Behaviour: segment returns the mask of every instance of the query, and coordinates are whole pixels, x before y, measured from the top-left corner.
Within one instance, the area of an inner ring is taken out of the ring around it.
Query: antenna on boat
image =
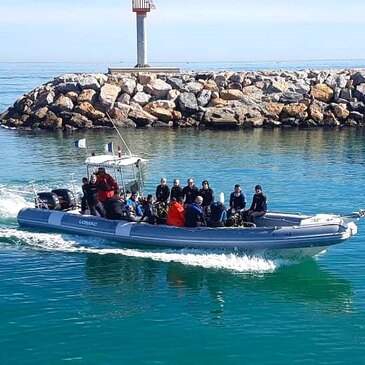
[[[116,126],[114,122],[111,118],[109,114],[107,112],[106,114],[108,118],[112,124],[118,135],[121,140],[126,148],[130,156],[132,156],[132,153],[122,136]]]

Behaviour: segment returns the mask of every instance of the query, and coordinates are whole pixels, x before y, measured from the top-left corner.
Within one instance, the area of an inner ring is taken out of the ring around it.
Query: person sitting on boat
[[[263,193],[261,185],[256,185],[255,188],[255,193],[253,197],[252,203],[247,213],[247,220],[253,222],[254,222],[254,218],[260,217],[264,216],[267,212],[267,199],[265,195]]]
[[[96,183],[99,192],[98,197],[100,202],[104,203],[109,197],[112,197],[119,188],[118,184],[112,176],[107,173],[106,172],[104,167],[100,167],[97,174],[98,176]]]
[[[157,218],[157,214],[156,209],[153,203],[153,197],[150,193],[147,197],[147,198],[143,205],[143,214],[141,220],[142,221],[146,222],[153,225],[156,224]]]
[[[209,183],[206,179],[202,183],[202,187],[199,191],[199,196],[203,196],[203,200],[202,207],[206,215],[207,214],[210,209],[211,204],[214,202],[214,191],[210,188]]]
[[[141,207],[138,201],[138,192],[136,191],[132,191],[132,193],[130,197],[126,202],[127,209],[126,210],[127,216],[129,221],[140,221],[141,217],[143,216],[143,212]]]
[[[183,202],[183,198],[181,196],[176,199],[177,198],[172,198],[167,215],[167,225],[172,226],[182,227],[185,226],[185,210]]]
[[[121,220],[126,217],[125,208],[125,202],[124,195],[115,194],[115,195],[107,199],[104,204],[107,219],[116,220]]]
[[[160,184],[156,187],[156,202],[160,202],[167,203],[168,200],[170,195],[170,188],[168,187],[166,178],[161,178]]]
[[[87,177],[83,177],[82,180],[82,189],[83,195],[81,199],[81,209],[80,213],[83,214],[85,214],[86,209],[88,208],[86,194],[86,186],[87,186],[89,182]]]
[[[205,218],[204,216],[204,212],[202,208],[203,199],[201,196],[197,196],[194,203],[189,204],[186,209],[185,212],[185,222],[187,227],[194,227],[205,226],[206,224]]]
[[[96,183],[97,179],[95,175],[91,175],[90,182],[85,186],[86,198],[87,203],[89,207],[90,213],[92,215],[97,216],[97,212],[101,217],[105,217],[105,210],[102,203],[100,202],[98,197],[99,195],[99,191]]]
[[[188,185],[183,188],[183,193],[185,206],[194,203],[195,200],[199,194],[199,191],[197,187],[195,186],[193,177],[186,180]]]
[[[171,188],[170,197],[170,201],[174,200],[173,199],[177,200],[180,198],[184,198],[183,190],[180,185],[180,180],[178,179],[174,179],[173,182],[173,187]]]
[[[242,191],[240,184],[236,184],[234,187],[234,191],[230,194],[230,208],[228,212],[229,216],[233,215],[237,212],[242,213],[245,209],[247,200],[245,195]]]
[[[227,220],[227,210],[225,206],[219,201],[215,202],[213,202],[210,208],[211,214],[210,213],[210,218],[208,222],[208,226],[211,227],[224,227]]]

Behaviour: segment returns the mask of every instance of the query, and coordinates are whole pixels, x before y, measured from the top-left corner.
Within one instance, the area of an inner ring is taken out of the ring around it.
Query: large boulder
[[[302,94],[297,92],[293,92],[287,91],[288,92],[284,92],[280,97],[278,102],[286,104],[291,103],[297,103],[302,101],[303,100],[303,96]]]
[[[117,107],[112,107],[114,108],[110,109],[108,113],[111,119],[115,121],[126,121],[128,118],[128,111],[125,109],[121,109]]]
[[[138,92],[132,97],[131,101],[136,103],[142,106],[146,105],[149,101],[150,101],[151,97],[150,95],[144,92]]]
[[[288,104],[283,107],[282,113],[286,115],[286,116],[295,117],[300,119],[304,119],[309,115],[306,113],[307,107],[308,106],[303,103],[291,103],[293,104]]]
[[[150,84],[149,84],[151,88],[151,94],[161,99],[165,99],[168,93],[172,88],[168,83],[160,79],[156,79],[152,80]]]
[[[98,91],[100,88],[100,84],[96,78],[97,77],[95,77],[91,75],[81,75],[79,78],[79,85],[82,90],[87,89],[92,89],[96,91]]]
[[[144,85],[150,84],[152,81],[152,80],[156,79],[156,74],[143,73],[139,73],[138,76],[138,78],[139,84]]]
[[[136,80],[133,78],[125,78],[121,79],[119,84],[121,88],[122,92],[132,95],[133,94],[136,87]]]
[[[39,95],[34,104],[36,108],[40,107],[47,106],[53,103],[56,95],[54,91],[47,91]]]
[[[61,94],[57,99],[51,106],[52,109],[58,113],[64,111],[72,111],[74,107],[74,105],[71,99]]]
[[[207,106],[211,98],[212,93],[211,90],[205,89],[203,89],[197,96],[198,105],[203,106],[203,107]]]
[[[354,73],[351,77],[352,82],[353,80],[353,85],[356,86],[362,83],[365,83],[365,72],[364,70]]]
[[[317,100],[325,102],[329,102],[332,98],[334,94],[334,90],[325,84],[320,83],[313,86],[310,92],[313,97]]]
[[[188,92],[193,92],[191,93],[198,94],[203,88],[203,86],[200,82],[192,81],[190,82],[189,82],[184,86],[184,90]]]
[[[88,102],[82,102],[76,106],[74,110],[75,112],[85,116],[89,119],[94,120],[105,118],[105,114],[100,111],[96,110],[93,105]]]
[[[315,101],[308,107],[309,115],[315,122],[320,122],[324,119],[325,105],[326,104],[316,101]]]
[[[330,74],[325,81],[325,85],[326,84],[334,89],[335,87],[344,88],[345,88],[349,79],[345,74]]]
[[[219,92],[219,88],[215,81],[213,80],[208,80],[203,83],[203,88],[209,90],[213,92]]]
[[[236,128],[240,125],[236,118],[236,114],[234,110],[229,108],[207,108],[207,109],[204,115],[202,123],[208,128],[221,129],[227,129]]]
[[[161,100],[159,101],[155,101],[148,104],[144,107],[144,110],[152,115],[157,117],[160,120],[164,122],[168,122],[174,119],[174,113],[175,103],[172,101],[165,100]]]
[[[137,127],[145,127],[151,125],[152,125],[153,122],[158,121],[156,117],[144,111],[143,111],[136,109],[132,109],[129,111],[128,118],[131,120],[135,123]]]
[[[331,106],[333,113],[336,117],[337,118],[341,120],[345,120],[349,115],[350,113],[347,109],[345,104],[340,105],[335,103],[332,103]]]
[[[199,111],[199,108],[197,100],[194,94],[192,93],[186,92],[182,92],[177,99],[177,103],[179,107],[180,110],[186,115],[191,115]]]
[[[242,91],[235,89],[229,89],[227,90],[222,90],[220,93],[220,95],[221,99],[226,100],[239,100],[244,98],[244,94]]]
[[[119,86],[114,85],[106,83],[100,90],[99,100],[102,104],[104,106],[109,108],[113,105],[116,100],[121,89]]]
[[[85,89],[79,94],[78,98],[78,102],[80,103],[85,102],[93,103],[96,99],[96,91],[92,89]]]
[[[362,84],[358,84],[353,92],[353,96],[357,98],[358,101],[362,101],[365,102],[365,83],[360,83]]]
[[[75,82],[72,81],[68,82],[64,82],[57,85],[56,88],[57,92],[60,93],[65,94],[69,92],[74,92],[79,93],[80,91],[80,86],[78,82]]]
[[[265,104],[265,107],[268,113],[272,114],[276,116],[279,116],[283,109],[284,105],[285,104],[274,102],[269,102]]]

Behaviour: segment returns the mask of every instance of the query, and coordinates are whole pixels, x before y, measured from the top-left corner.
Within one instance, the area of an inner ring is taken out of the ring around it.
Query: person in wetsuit
[[[149,194],[144,204],[143,205],[143,214],[141,220],[142,221],[146,222],[153,225],[156,224],[157,217],[157,213],[155,207],[153,203],[153,196],[150,194]]]
[[[138,192],[136,191],[132,191],[131,197],[126,201],[126,210],[127,216],[129,221],[134,221],[132,222],[140,221],[142,216],[143,216],[143,212],[141,207],[138,201]]]
[[[170,197],[170,201],[173,201],[174,198],[177,202],[179,198],[184,198],[183,190],[180,185],[180,180],[178,179],[174,179],[173,182],[173,187],[171,188]]]
[[[185,212],[185,222],[187,227],[194,227],[205,226],[206,224],[205,218],[204,216],[204,212],[202,208],[203,199],[201,196],[197,196],[194,203],[189,204],[186,209]]]
[[[86,186],[87,186],[89,182],[87,177],[83,177],[82,180],[82,189],[83,195],[81,199],[81,209],[80,213],[83,214],[85,214],[85,212],[88,207],[87,203],[86,190]]]
[[[188,185],[183,188],[183,193],[185,206],[186,206],[195,202],[195,200],[199,194],[199,191],[197,187],[195,186],[194,181],[192,178],[187,179],[187,181]]]
[[[167,182],[166,178],[161,178],[160,185],[159,184],[156,188],[156,202],[160,202],[167,203],[168,200],[170,195],[170,190],[167,184]]]
[[[246,198],[245,194],[243,193],[239,184],[234,185],[234,190],[230,195],[230,203],[229,201],[230,208],[228,212],[230,216],[236,213],[237,212],[243,212],[246,206],[247,199]]]
[[[104,205],[106,213],[106,217],[107,219],[116,220],[121,220],[126,217],[125,208],[125,203],[124,196],[122,196],[117,194],[107,199],[104,203]]]
[[[202,187],[199,191],[199,196],[203,196],[203,200],[202,207],[205,213],[208,214],[208,210],[210,210],[210,207],[213,202],[214,202],[214,191],[210,188],[209,183],[206,179],[202,183]]]
[[[208,222],[208,226],[211,227],[224,227],[227,220],[227,211],[226,207],[222,203],[218,201],[213,203],[210,208],[211,212],[210,218]]]
[[[267,212],[267,199],[265,195],[263,194],[261,185],[256,185],[255,188],[255,193],[253,197],[252,203],[247,213],[248,220],[252,222],[254,222],[254,218],[256,217],[260,217],[264,216]]]
[[[101,217],[105,217],[105,210],[102,203],[98,200],[99,191],[96,183],[97,179],[95,175],[92,175],[89,183],[85,186],[86,200],[90,210],[90,214],[96,216],[97,216],[97,212]]]

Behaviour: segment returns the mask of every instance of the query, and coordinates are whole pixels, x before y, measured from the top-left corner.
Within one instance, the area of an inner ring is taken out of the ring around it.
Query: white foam
[[[279,267],[289,263],[283,260],[271,260],[258,256],[250,256],[232,253],[213,253],[208,251],[198,250],[177,250],[153,251],[133,249],[113,248],[107,248],[99,247],[107,244],[106,240],[80,236],[61,234],[39,233],[10,228],[0,228],[0,239],[5,238],[16,244],[25,244],[32,248],[56,252],[81,253],[88,253],[104,255],[109,254],[121,255],[129,257],[148,259],[163,262],[175,262],[190,266],[218,269],[223,269],[241,272],[254,272],[258,273],[273,272]],[[93,247],[88,246],[92,244]]]
[[[33,207],[34,203],[26,200],[25,196],[21,195],[12,188],[3,186],[0,186],[0,219],[4,219],[15,218],[21,209],[27,207]]]

